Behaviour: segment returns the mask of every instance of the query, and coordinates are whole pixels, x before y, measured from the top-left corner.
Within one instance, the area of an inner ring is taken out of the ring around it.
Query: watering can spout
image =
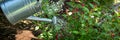
[[[31,20],[35,20],[48,22],[52,22],[52,20],[47,18],[41,18],[33,16],[31,16],[25,19]]]
[[[7,1],[5,0],[5,2],[2,2],[2,0],[0,0],[0,2],[1,3],[0,6],[4,14],[8,20],[11,24],[14,24],[20,20],[25,19],[28,17],[34,14],[34,13],[37,13],[40,10],[40,3],[39,4],[37,0],[9,0]],[[40,1],[40,0],[39,1]],[[1,2],[2,2],[2,3]]]

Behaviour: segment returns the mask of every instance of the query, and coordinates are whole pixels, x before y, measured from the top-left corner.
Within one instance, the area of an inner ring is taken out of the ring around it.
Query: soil
[[[0,9],[0,40],[15,40],[17,38],[15,36],[17,35],[19,31],[17,30],[28,30],[32,32],[32,34],[36,36],[41,33],[40,29],[39,31],[34,31],[34,27],[37,26],[32,23],[28,23],[20,22],[15,25],[10,24],[4,15],[1,11]],[[25,21],[30,21],[28,20],[22,20]]]

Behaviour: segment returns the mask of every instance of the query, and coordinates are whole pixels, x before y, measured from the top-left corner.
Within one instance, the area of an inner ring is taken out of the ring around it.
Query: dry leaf
[[[26,30],[19,30],[21,31],[17,31],[17,35],[15,35],[16,39],[17,40],[31,40],[33,38],[38,38],[36,37],[32,34],[32,31]]]

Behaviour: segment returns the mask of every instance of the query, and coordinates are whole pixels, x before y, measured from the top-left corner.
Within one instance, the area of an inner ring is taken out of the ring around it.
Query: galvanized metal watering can
[[[40,3],[41,5],[41,0],[0,0],[0,5],[3,12],[6,17],[11,24],[14,24],[20,20],[24,19],[37,20],[51,22],[56,23],[56,17],[53,17],[53,19],[41,18],[33,16],[30,16],[34,14],[34,13],[38,13],[36,12],[40,11],[40,5],[41,7]]]

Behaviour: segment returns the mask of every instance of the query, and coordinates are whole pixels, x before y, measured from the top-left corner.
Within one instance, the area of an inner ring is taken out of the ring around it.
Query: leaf
[[[101,5],[100,4],[98,1],[94,0],[94,1],[97,5]]]
[[[68,4],[69,6],[74,8],[75,6],[73,5],[77,5],[73,2],[67,2],[67,6]]]
[[[37,30],[41,27],[37,26],[36,25],[35,30]]]
[[[61,29],[62,27],[61,26],[56,24],[55,27],[55,31],[57,31]]]
[[[94,5],[90,3],[88,3],[91,8],[94,8]]]
[[[79,34],[79,31],[72,31],[73,34]]]
[[[21,31],[17,31],[17,35],[15,35],[16,39],[17,40],[31,40],[32,38],[36,38],[37,39],[32,33],[32,31],[26,30],[19,30]]]
[[[79,4],[75,4],[75,7],[77,8],[81,8],[83,7]]]
[[[81,35],[86,35],[86,34],[85,30],[82,30],[81,33]]]
[[[89,13],[89,9],[86,7],[84,7],[82,8],[85,13]]]

